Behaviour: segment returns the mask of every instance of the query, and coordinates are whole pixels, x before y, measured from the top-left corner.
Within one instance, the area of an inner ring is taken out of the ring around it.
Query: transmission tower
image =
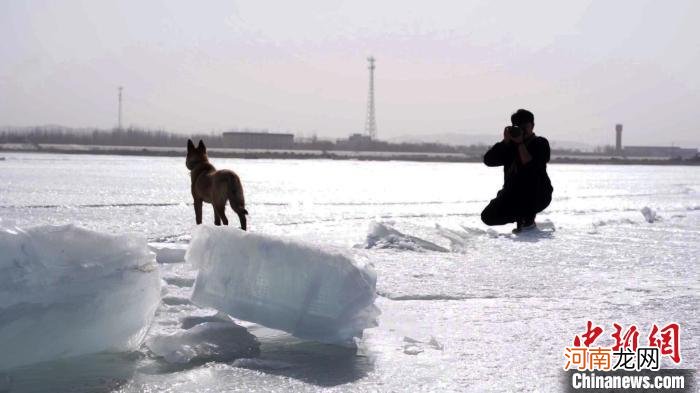
[[[121,130],[122,128],[122,93],[123,87],[119,85],[118,90],[118,129]]]
[[[369,86],[367,108],[367,115],[365,127],[365,130],[371,139],[375,139],[377,135],[377,129],[375,115],[374,92],[374,80],[375,58],[371,56],[367,59],[369,63]]]

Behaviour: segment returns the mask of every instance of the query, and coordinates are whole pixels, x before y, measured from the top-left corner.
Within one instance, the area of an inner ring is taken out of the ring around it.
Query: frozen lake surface
[[[379,326],[366,331],[357,351],[306,341],[250,323],[239,322],[261,342],[258,357],[174,365],[156,357],[146,348],[129,354],[102,354],[39,364],[0,373],[0,390],[23,391],[149,392],[260,391],[561,391],[564,350],[590,319],[610,331],[613,322],[639,325],[643,341],[652,323],[680,323],[682,368],[697,368],[700,358],[699,341],[700,277],[697,270],[700,251],[700,168],[676,166],[609,166],[553,165],[548,168],[555,191],[551,206],[536,218],[543,230],[527,236],[510,235],[511,226],[488,228],[481,223],[478,214],[502,184],[502,170],[477,164],[441,163],[211,159],[215,167],[234,169],[242,178],[248,204],[250,231],[296,238],[309,242],[343,247],[356,258],[373,262],[377,275]],[[7,153],[0,163],[0,218],[20,226],[70,223],[105,232],[136,232],[145,234],[151,243],[173,243],[165,247],[185,247],[194,225],[188,172],[182,159],[171,158]],[[189,302],[195,272],[174,253],[159,265],[164,281],[161,304],[149,333],[149,339],[178,331],[184,318],[215,315],[215,311],[198,308]],[[211,206],[205,206],[204,222],[213,222]]]

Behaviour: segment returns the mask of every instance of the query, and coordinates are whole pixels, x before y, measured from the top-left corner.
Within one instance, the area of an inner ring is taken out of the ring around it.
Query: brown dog
[[[246,230],[246,217],[248,213],[245,206],[242,184],[237,174],[230,170],[216,170],[214,166],[209,163],[204,142],[200,140],[198,146],[194,146],[193,141],[188,139],[186,163],[187,168],[191,171],[191,190],[194,201],[194,206],[197,224],[202,224],[202,209],[203,201],[212,204],[214,208],[215,220],[215,225],[228,225],[228,220],[225,214],[225,209],[227,201],[238,216],[241,225],[241,229]]]

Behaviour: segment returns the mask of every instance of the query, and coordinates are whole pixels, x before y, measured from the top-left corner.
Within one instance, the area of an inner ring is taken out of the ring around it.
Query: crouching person
[[[502,225],[515,222],[516,226],[514,233],[535,228],[535,216],[550,204],[553,190],[551,183],[546,170],[546,165],[550,158],[550,150],[548,140],[534,134],[534,115],[526,110],[520,109],[511,116],[512,125],[505,128],[503,134],[503,140],[495,144],[484,156],[484,163],[489,167],[503,166],[504,174],[504,183],[502,188],[481,213],[481,219],[487,225]]]

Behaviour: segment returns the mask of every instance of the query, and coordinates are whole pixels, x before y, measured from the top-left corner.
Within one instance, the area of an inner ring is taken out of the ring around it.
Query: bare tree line
[[[80,129],[54,126],[42,126],[40,127],[8,127],[0,129],[0,143],[60,144],[96,145],[117,146],[143,146],[176,147],[186,146],[187,138],[207,140],[207,145],[214,147],[223,147],[223,140],[221,134],[208,134],[200,133],[188,135],[178,134],[162,130],[152,130],[136,128],[114,129],[108,130],[84,128]]]
[[[206,141],[207,146],[216,148],[229,147],[225,142],[221,133],[209,133],[179,134],[161,130],[153,130],[137,128],[113,129],[109,130],[86,128],[73,128],[54,126],[39,126],[35,127],[6,127],[0,129],[0,143],[60,144],[118,146],[173,147],[181,147],[186,146],[188,137],[196,141],[202,139]],[[481,154],[488,148],[482,145],[458,146],[436,143],[393,143],[382,141],[373,141],[363,145],[361,151],[417,152],[425,152]],[[294,149],[307,150],[323,150],[327,151],[340,150],[347,148],[331,140],[318,139],[314,138],[297,138],[294,144]]]

